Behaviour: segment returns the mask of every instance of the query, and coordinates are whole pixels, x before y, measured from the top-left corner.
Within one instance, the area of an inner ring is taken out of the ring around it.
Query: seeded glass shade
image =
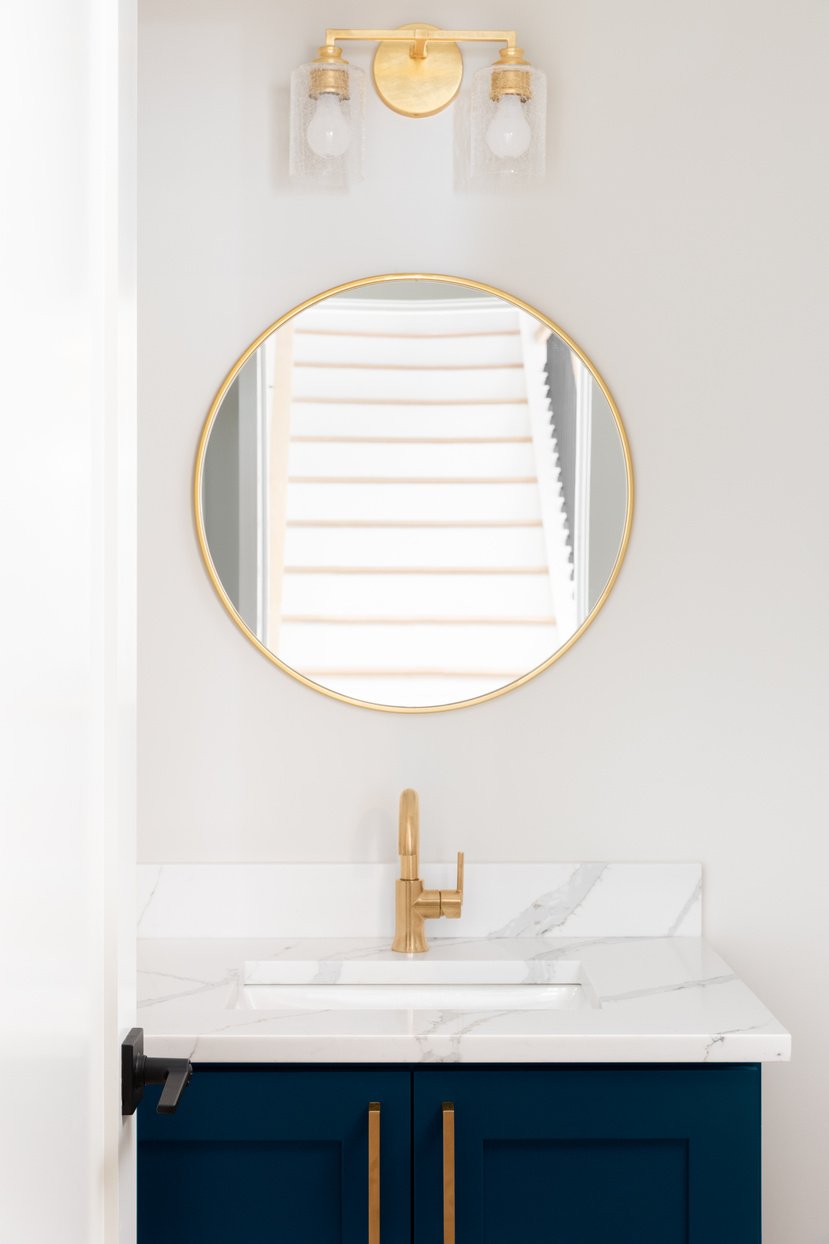
[[[363,174],[365,74],[344,61],[334,64],[322,64],[318,61],[296,67],[291,76],[291,98],[289,171],[293,181],[321,189],[344,190],[353,182],[361,179]]]
[[[469,162],[467,183],[470,187],[492,189],[541,182],[545,171],[546,107],[546,74],[528,64],[515,64],[505,68],[498,65],[485,67],[474,74],[469,105]]]

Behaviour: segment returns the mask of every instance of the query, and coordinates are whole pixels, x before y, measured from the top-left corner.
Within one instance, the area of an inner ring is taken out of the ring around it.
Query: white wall
[[[0,242],[0,338],[3,354],[3,452],[0,461],[0,556],[3,602],[0,642],[0,976],[4,985],[0,1007],[0,1240],[41,1244],[107,1244],[134,1239],[134,1121],[121,1118],[119,1044],[135,1013],[135,629],[136,609],[135,94],[136,8],[134,0],[36,0],[4,8],[0,74],[3,191]]]
[[[460,846],[474,859],[699,858],[705,863],[709,936],[795,1033],[794,1063],[766,1074],[766,1240],[772,1244],[826,1244],[824,1193],[829,1083],[820,1025],[827,1026],[826,778],[826,486],[825,224],[829,211],[825,142],[829,8],[822,0],[708,0],[686,7],[649,0],[549,5],[520,0],[441,5],[444,25],[515,23],[528,50],[550,73],[550,175],[544,187],[512,199],[453,193],[450,114],[421,123],[399,119],[369,96],[367,180],[346,198],[315,196],[286,185],[287,81],[292,64],[310,58],[328,20],[400,24],[417,15],[396,0],[339,6],[268,0],[142,0],[140,171],[140,858],[149,861],[392,859],[397,791],[409,784],[421,789],[426,857],[447,858]],[[474,276],[518,294],[556,318],[594,358],[618,400],[631,437],[639,496],[632,543],[618,586],[594,627],[564,659],[524,689],[473,710],[414,718],[350,708],[309,692],[263,661],[222,612],[199,561],[190,510],[191,467],[200,424],[223,373],[259,330],[306,295],[358,275],[408,269]]]

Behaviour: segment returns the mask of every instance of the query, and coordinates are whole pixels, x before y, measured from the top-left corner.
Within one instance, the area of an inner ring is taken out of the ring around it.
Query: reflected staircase
[[[546,659],[561,642],[561,611],[571,607],[572,580],[542,362],[528,375],[528,335],[540,325],[518,309],[486,299],[393,301],[340,297],[305,311],[290,334],[290,384],[281,396],[289,411],[279,534],[281,573],[272,577],[268,643],[286,663],[345,696],[415,706],[463,700],[506,684]],[[536,420],[534,444],[531,401],[544,405]],[[560,573],[551,575],[551,548]],[[539,476],[546,481],[546,498],[540,493]]]

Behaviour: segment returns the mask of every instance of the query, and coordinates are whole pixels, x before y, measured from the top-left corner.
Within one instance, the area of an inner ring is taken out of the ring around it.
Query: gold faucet
[[[419,807],[417,791],[407,788],[401,793],[399,809],[399,833],[400,877],[395,884],[395,933],[391,950],[401,952],[425,952],[428,948],[424,927],[425,919],[442,917],[460,918],[463,900],[464,857],[462,852],[458,852],[457,867],[457,890],[427,890],[418,876],[419,832]]]

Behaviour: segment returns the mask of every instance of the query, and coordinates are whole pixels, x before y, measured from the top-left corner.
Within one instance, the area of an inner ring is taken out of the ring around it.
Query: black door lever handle
[[[174,1114],[182,1094],[192,1077],[192,1067],[188,1059],[169,1059],[145,1057],[144,1064],[144,1085],[161,1083],[164,1085],[157,1107],[157,1114]]]
[[[157,1107],[157,1114],[174,1114],[184,1090],[192,1078],[192,1066],[189,1059],[148,1057],[143,1052],[144,1029],[132,1028],[121,1045],[122,1095],[122,1115],[132,1115],[143,1097],[144,1086],[152,1084],[162,1084],[163,1088]]]

